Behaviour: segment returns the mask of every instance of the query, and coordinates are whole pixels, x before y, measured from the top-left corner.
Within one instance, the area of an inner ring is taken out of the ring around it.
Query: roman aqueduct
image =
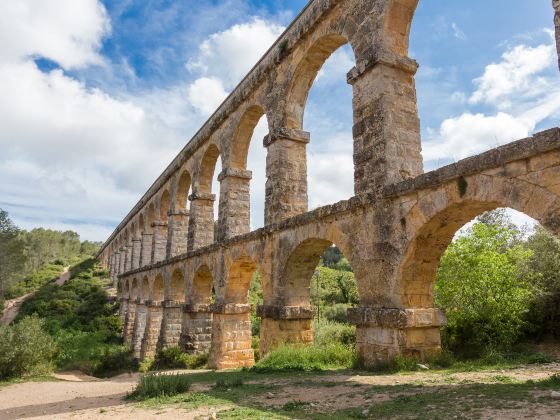
[[[459,228],[484,211],[500,207],[510,207],[533,217],[555,234],[560,234],[560,128],[552,129],[424,174],[414,76],[419,65],[407,56],[409,32],[418,0],[312,0],[283,34],[142,197],[102,247],[98,257],[116,283],[125,327],[124,338],[140,359],[154,354],[157,348],[179,344],[186,352],[209,352],[209,365],[217,369],[253,365],[248,291],[253,272],[260,272],[265,303],[257,309],[262,320],[260,349],[263,354],[282,342],[303,343],[312,341],[313,308],[310,304],[310,280],[323,252],[335,243],[350,261],[358,283],[361,305],[349,311],[349,318],[357,328],[357,351],[366,363],[404,353],[422,355],[440,349],[440,326],[445,323],[445,315],[433,306],[433,288],[440,257]],[[323,63],[338,48],[349,42],[355,56],[355,64],[346,77],[353,90],[353,135],[355,194],[350,200],[308,211],[306,149],[311,135],[301,129],[308,92]],[[251,172],[246,169],[248,149],[255,125],[261,116],[266,114],[270,131],[263,141],[267,150],[266,171],[265,227],[249,232],[249,201]],[[212,193],[212,180],[218,158],[222,165],[219,198]],[[220,200],[216,239],[214,235],[213,202]],[[554,0],[557,29],[560,25],[560,0]]]

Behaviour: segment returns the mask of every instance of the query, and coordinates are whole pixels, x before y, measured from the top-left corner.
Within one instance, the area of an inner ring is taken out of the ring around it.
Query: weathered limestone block
[[[214,243],[214,218],[213,207],[216,196],[213,194],[195,192],[189,196],[189,200],[191,200],[188,239],[188,250],[192,251]]]
[[[188,354],[208,353],[210,349],[212,332],[212,313],[210,309],[210,305],[200,304],[199,305],[185,304],[183,308],[182,326],[180,340],[180,347]]]
[[[126,262],[126,247],[121,247],[119,250],[119,275],[125,272]]]
[[[313,340],[313,318],[316,312],[315,307],[309,306],[259,306],[257,309],[257,316],[261,317],[260,342],[260,354],[264,355],[280,345],[285,344],[312,344]]]
[[[182,303],[175,301],[163,301],[163,319],[157,349],[164,349],[173,346],[179,345],[182,326]]]
[[[166,256],[167,248],[167,243],[168,225],[167,221],[156,221],[152,223],[153,232],[152,243],[152,263],[154,263],[165,260]]]
[[[348,309],[349,322],[357,326],[357,353],[365,365],[370,365],[376,362],[389,360],[398,355],[414,356],[423,359],[428,355],[441,350],[440,327],[446,324],[446,318],[443,311],[434,308],[424,309],[391,309],[361,307]]]
[[[405,57],[401,57],[389,52],[376,52],[368,62],[363,62],[348,74],[348,81],[353,87],[354,126],[353,130],[354,144],[355,194],[373,192],[378,194],[384,186],[415,177],[423,172],[420,138],[420,123],[417,110],[414,76],[418,66],[415,61]]]
[[[220,202],[218,232],[218,241],[227,239],[250,232],[250,184],[252,175],[251,171],[227,168],[218,176],[218,180],[221,184],[220,191]]]
[[[146,266],[152,264],[152,253],[153,233],[149,232],[142,233],[141,246],[141,252],[140,267]]]
[[[175,256],[180,255],[187,252],[188,248],[188,233],[189,211],[185,209],[177,210],[168,213],[169,218],[168,225],[167,258],[171,258]]]
[[[161,329],[163,316],[163,309],[162,302],[151,301],[147,301],[146,304],[147,311],[144,336],[142,342],[140,355],[140,359],[144,360],[146,358],[155,356]]]
[[[134,357],[140,359],[141,355],[142,344],[144,337],[146,326],[147,309],[146,305],[144,301],[139,299],[136,303],[136,313],[134,319],[134,324],[132,336],[132,340],[131,344]]]
[[[251,304],[212,304],[213,317],[212,322],[212,338],[208,364],[209,367],[215,369],[224,369],[246,367],[254,366],[254,353],[252,347],[251,325],[250,318]]]
[[[124,326],[124,324],[128,310],[128,305],[129,299],[127,298],[121,297],[119,300],[120,304],[119,309],[119,315]]]
[[[134,270],[139,268],[140,266],[141,252],[141,244],[142,242],[140,238],[135,237],[132,241],[132,248],[131,265],[131,269]]]
[[[132,344],[135,323],[136,309],[136,300],[129,300],[123,324],[123,340],[125,344]]]
[[[264,145],[267,149],[265,200],[265,225],[279,222],[293,216],[306,212],[308,208],[307,179],[306,147],[310,140],[310,134],[304,131],[285,128],[278,128],[271,131],[264,139]]]
[[[132,243],[125,247],[125,272],[130,271],[132,268],[132,257],[133,247]]]

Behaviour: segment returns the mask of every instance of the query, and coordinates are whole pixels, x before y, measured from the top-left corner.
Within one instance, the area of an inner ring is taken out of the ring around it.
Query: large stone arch
[[[190,188],[191,188],[192,179],[191,175],[189,171],[185,169],[180,174],[177,180],[175,190],[175,210],[187,210],[188,205],[188,201],[187,201]]]
[[[168,292],[168,300],[179,302],[185,302],[185,277],[182,269],[178,268],[175,268],[172,273],[170,278]]]
[[[160,221],[167,221],[168,219],[168,214],[170,210],[171,201],[170,194],[167,188],[162,193],[159,200],[159,212],[158,216]]]
[[[286,119],[285,126],[290,129],[303,130],[304,113],[308,95],[315,80],[319,72],[323,65],[336,50],[349,42],[347,36],[340,34],[332,33],[323,36],[316,40],[304,54],[303,58],[298,62],[290,83],[288,90],[286,102]]]
[[[481,213],[498,208],[511,208],[532,217],[553,233],[560,234],[560,197],[545,187],[528,180],[506,178],[482,174],[461,179],[451,184],[421,196],[416,204],[410,210],[405,218],[407,243],[397,275],[399,286],[396,290],[400,297],[400,305],[405,308],[433,308],[433,287],[440,260],[458,230]]]
[[[393,52],[401,56],[408,55],[410,32],[414,15],[419,2],[419,0],[388,0],[388,4],[382,24],[383,32],[383,40],[385,49]]]
[[[158,273],[155,277],[153,282],[151,286],[150,300],[154,302],[160,302],[164,300],[164,279],[162,274]]]
[[[220,158],[221,154],[220,150],[216,144],[214,143],[208,145],[200,161],[197,173],[197,177],[195,182],[196,192],[201,193],[208,194],[212,193],[212,183],[218,158]]]
[[[238,170],[247,170],[247,161],[250,144],[254,130],[261,118],[266,115],[265,109],[259,105],[250,105],[243,113],[239,121],[234,135],[230,154],[227,167]]]
[[[192,281],[191,290],[188,297],[189,302],[193,305],[207,305],[211,303],[213,298],[214,277],[213,277],[212,273],[207,264],[200,265],[196,271]]]

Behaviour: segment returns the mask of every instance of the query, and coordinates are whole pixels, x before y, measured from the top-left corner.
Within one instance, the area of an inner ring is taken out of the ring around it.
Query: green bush
[[[35,316],[22,319],[20,322],[10,326],[0,326],[0,378],[4,379],[13,377],[46,372],[51,369],[51,361],[54,353],[55,347],[53,340],[43,329],[43,322]]]
[[[25,295],[25,294],[30,293],[48,284],[53,282],[59,278],[64,268],[64,264],[59,262],[57,259],[53,262],[48,264],[39,270],[27,276],[21,280],[11,285],[9,289],[6,293],[6,297],[10,299]]]
[[[188,391],[190,387],[190,381],[188,375],[182,374],[167,375],[165,374],[150,374],[142,377],[135,389],[128,397],[129,399],[142,400],[152,398],[173,396]]]
[[[174,346],[158,351],[148,370],[181,369],[196,369],[204,367],[207,363],[208,359],[208,354],[198,354],[190,355],[185,353],[177,346]]]
[[[317,371],[340,368],[349,368],[353,366],[355,359],[355,351],[351,346],[347,346],[340,343],[331,343],[323,346],[287,345],[281,346],[265,355],[252,369],[261,372],[282,370],[293,371]]]
[[[355,327],[349,324],[345,324],[324,320],[319,320],[315,319],[313,323],[314,343],[315,345],[322,346],[332,343],[340,343],[344,345],[354,345],[356,341],[356,331]]]

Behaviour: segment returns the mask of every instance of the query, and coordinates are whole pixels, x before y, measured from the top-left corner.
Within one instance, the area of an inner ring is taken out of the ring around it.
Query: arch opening
[[[152,288],[151,300],[156,302],[160,302],[164,300],[164,280],[162,275],[161,274],[157,274],[154,281]]]
[[[184,275],[181,269],[175,269],[172,274],[170,282],[169,291],[169,299],[176,302],[185,302],[185,280]]]
[[[199,268],[194,277],[193,281],[192,290],[189,296],[190,303],[195,304],[211,304],[213,301],[214,288],[213,287],[213,277],[211,272],[207,265],[204,265]]]

